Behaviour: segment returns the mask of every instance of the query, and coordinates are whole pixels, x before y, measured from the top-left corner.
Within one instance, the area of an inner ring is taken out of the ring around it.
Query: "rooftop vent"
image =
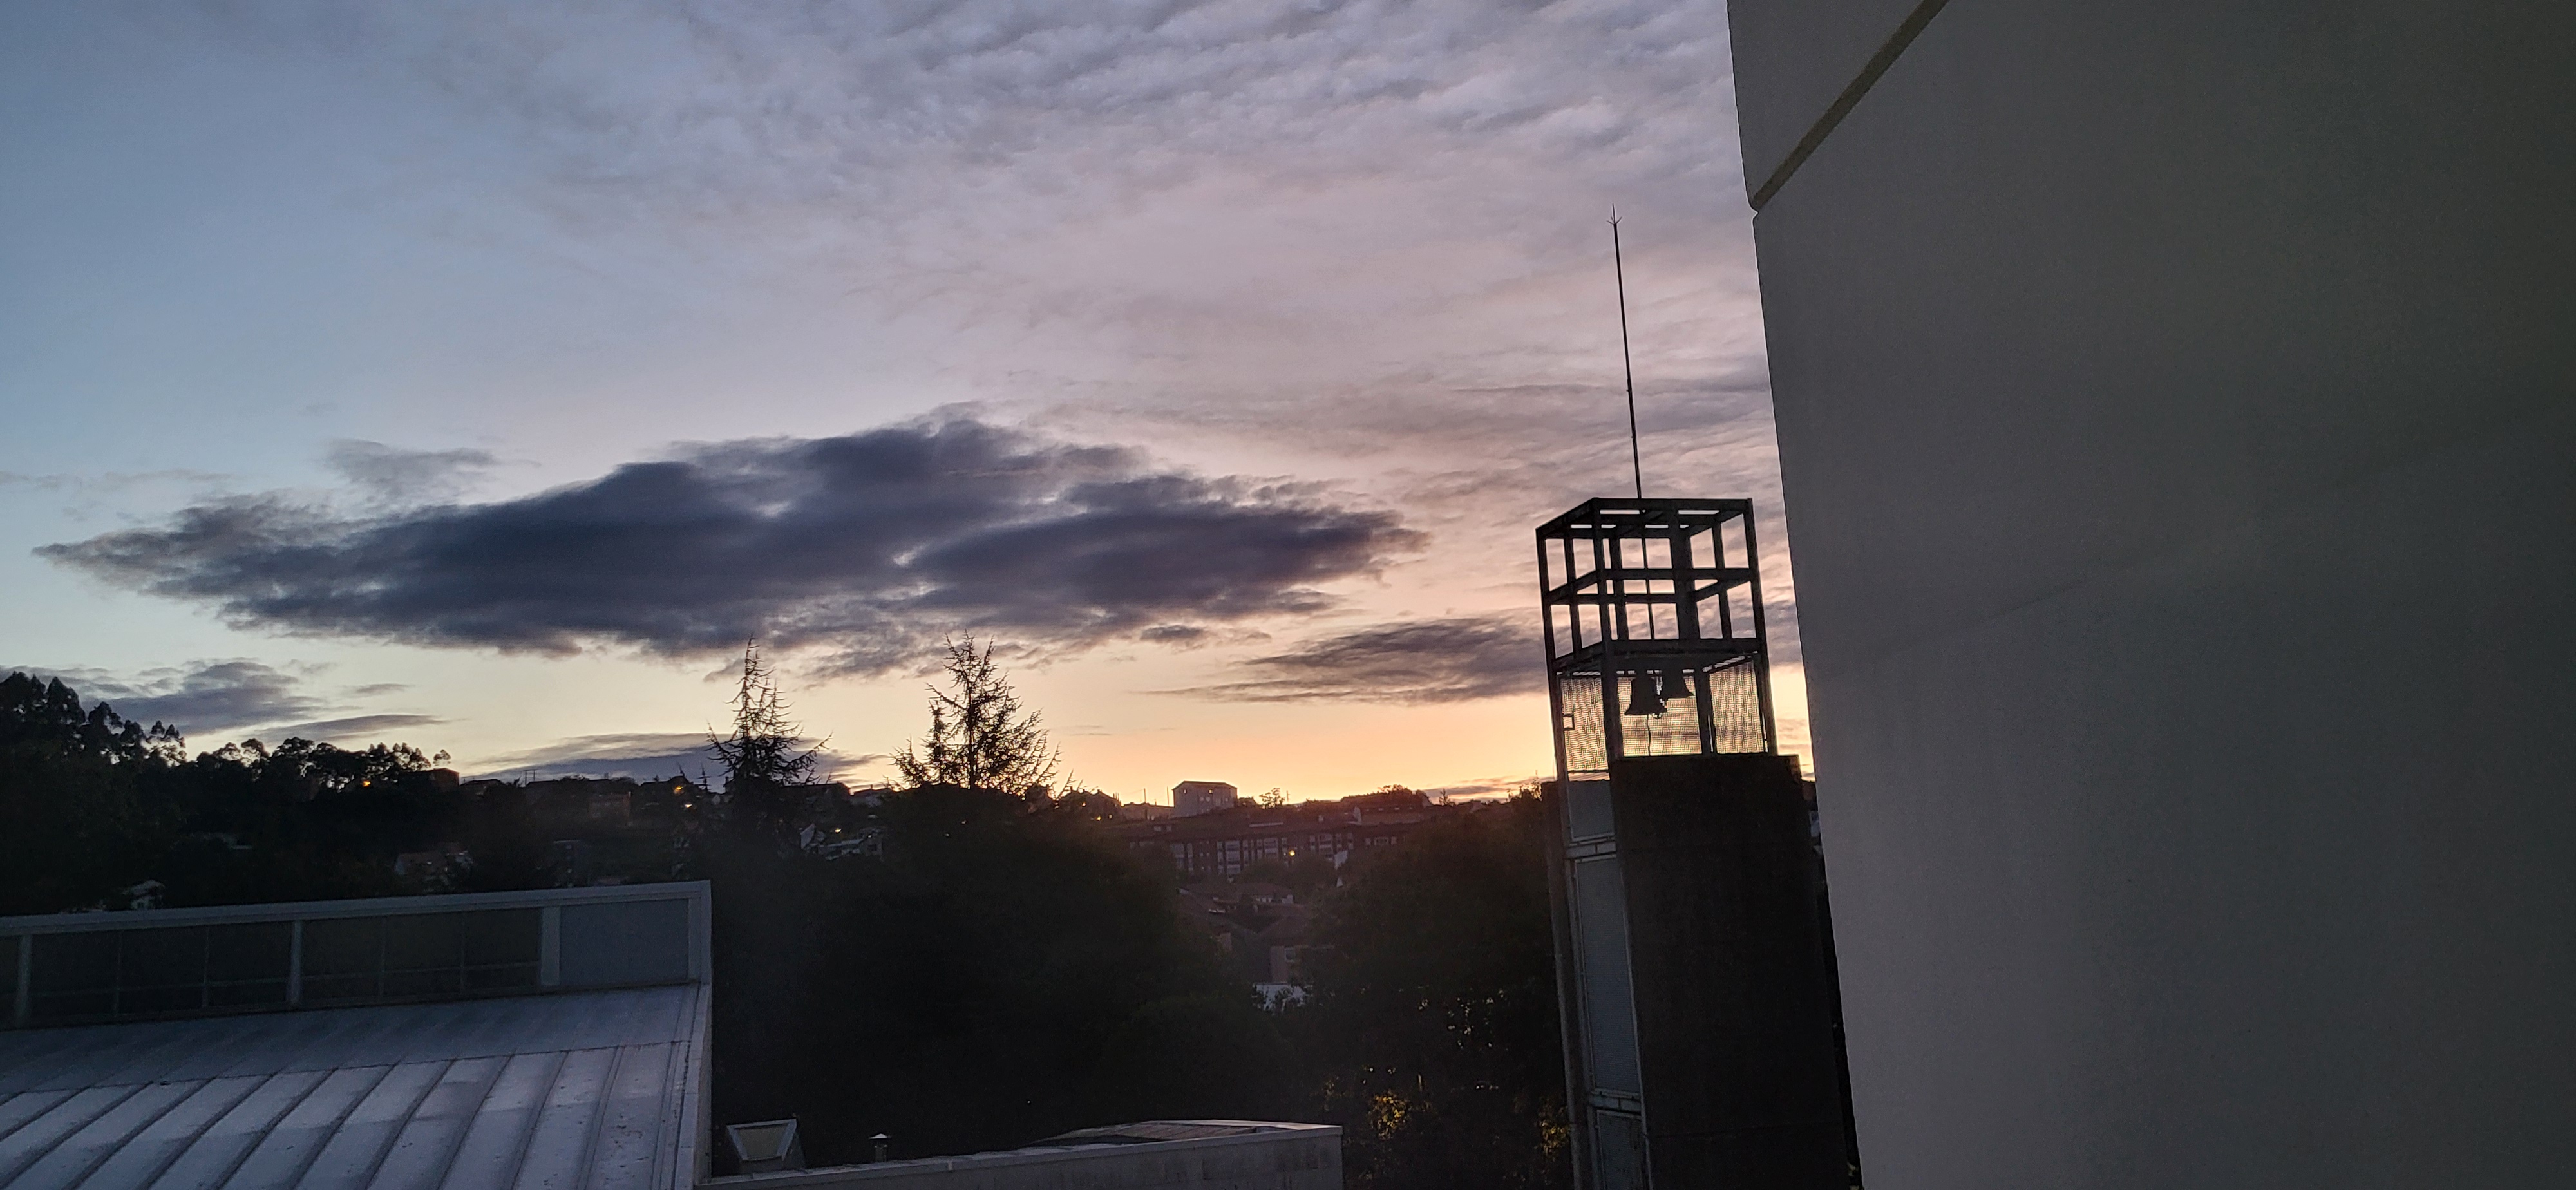
[[[792,1117],[787,1119],[728,1125],[725,1129],[728,1141],[739,1163],[740,1173],[755,1173],[806,1169],[797,1120]]]

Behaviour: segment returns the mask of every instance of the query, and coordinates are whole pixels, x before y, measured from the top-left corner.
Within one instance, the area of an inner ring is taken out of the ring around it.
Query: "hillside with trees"
[[[544,886],[542,840],[532,842],[518,806],[460,796],[438,757],[397,742],[352,750],[292,737],[273,747],[252,738],[188,757],[183,739],[167,726],[127,722],[106,702],[87,707],[67,684],[13,673],[0,681],[0,852],[0,914],[45,913],[152,903],[166,907]],[[476,866],[433,888],[395,873],[399,856],[452,846],[477,856]]]

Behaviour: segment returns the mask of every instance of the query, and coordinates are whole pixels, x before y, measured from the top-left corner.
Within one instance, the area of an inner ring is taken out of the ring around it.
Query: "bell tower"
[[[1556,749],[1561,777],[1572,781],[1607,777],[1611,758],[1773,752],[1774,727],[1754,526],[1750,500],[1594,499],[1540,526],[1538,544],[1551,704],[1557,720]]]
[[[1821,861],[1796,760],[1777,755],[1754,519],[1750,500],[1593,499],[1539,526],[1537,538],[1557,779],[1548,789],[1560,845],[1550,849],[1551,893],[1578,1185],[1593,1190],[1742,1185],[1817,1190],[1855,1185]]]

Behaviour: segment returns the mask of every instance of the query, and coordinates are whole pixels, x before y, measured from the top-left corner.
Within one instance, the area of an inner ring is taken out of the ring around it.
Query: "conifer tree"
[[[773,670],[760,656],[757,640],[747,642],[733,707],[733,728],[728,736],[709,735],[709,748],[726,775],[726,794],[735,805],[737,818],[749,825],[784,825],[791,808],[786,804],[785,789],[812,780],[821,745],[806,745],[799,726],[788,717],[789,707],[779,693]]]
[[[924,739],[910,744],[895,761],[900,775],[910,786],[945,785],[1028,796],[1044,794],[1055,779],[1059,755],[1050,745],[1037,713],[1025,708],[992,657],[991,644],[979,648],[972,635],[948,641],[945,665],[949,690],[931,689],[929,729]]]

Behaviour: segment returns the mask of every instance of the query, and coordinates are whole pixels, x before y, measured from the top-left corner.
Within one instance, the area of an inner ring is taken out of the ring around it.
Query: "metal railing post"
[[[20,934],[17,939],[17,966],[11,1018],[13,1027],[23,1027],[28,1021],[31,1011],[31,999],[34,934]]]

